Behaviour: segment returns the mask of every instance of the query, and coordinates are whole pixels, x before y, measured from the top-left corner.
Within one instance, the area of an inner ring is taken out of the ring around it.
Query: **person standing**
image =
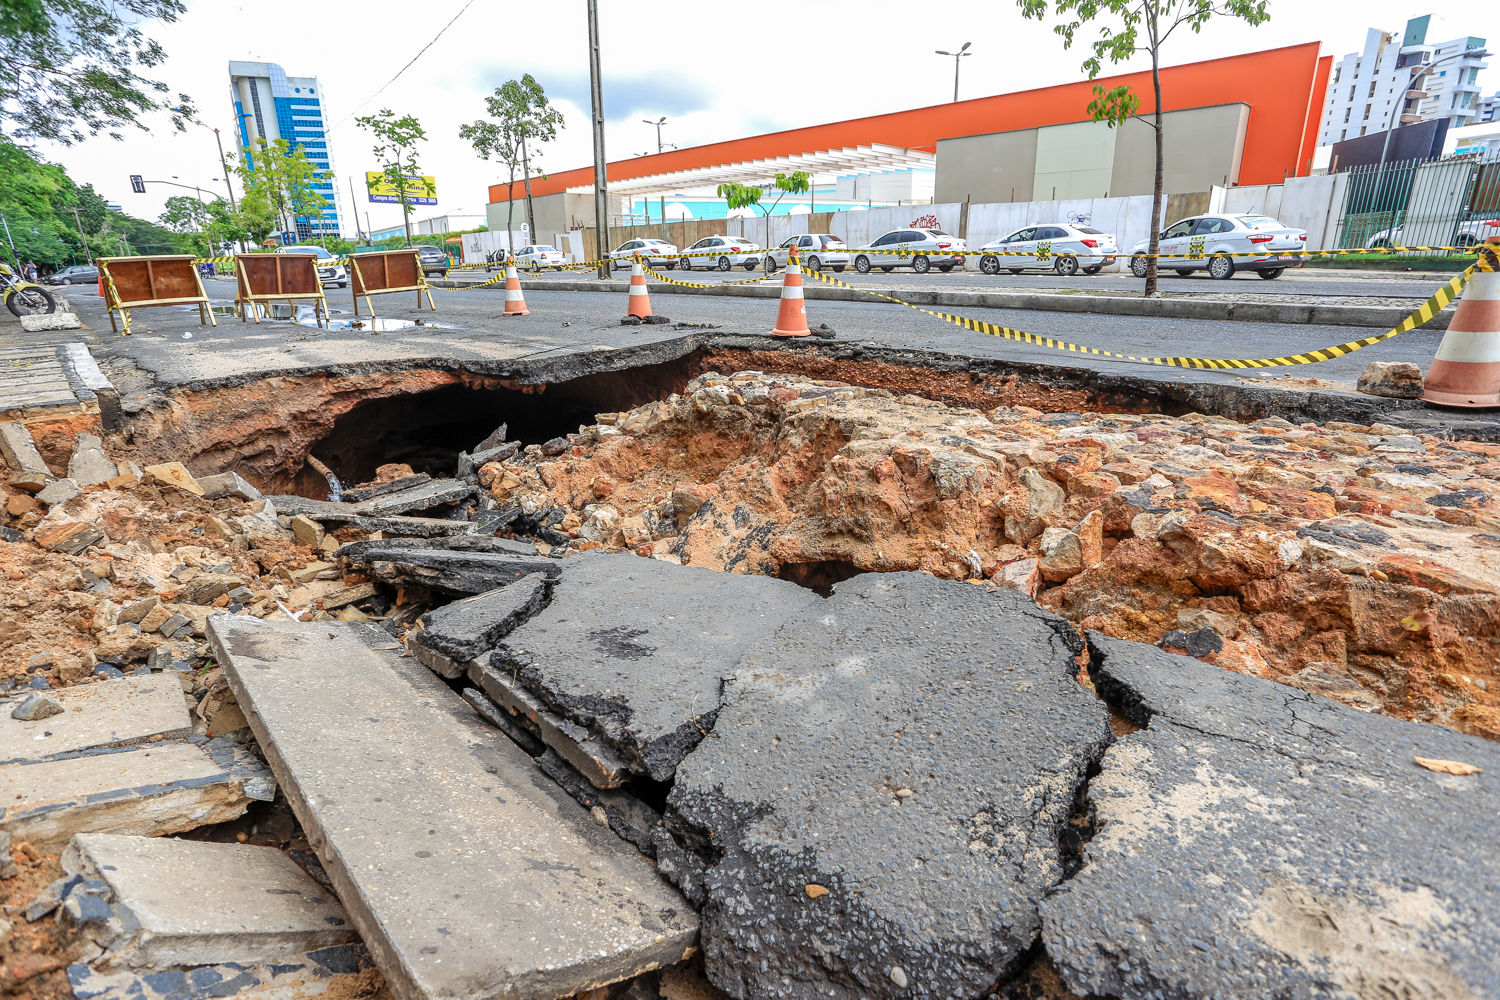
[[[23,265],[23,277],[28,281],[34,283],[38,282],[38,270],[33,260],[27,259]]]

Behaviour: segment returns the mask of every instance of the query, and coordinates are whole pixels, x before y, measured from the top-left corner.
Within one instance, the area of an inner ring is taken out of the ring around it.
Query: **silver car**
[[[638,255],[648,267],[662,267],[666,269],[676,269],[679,249],[674,245],[662,240],[651,238],[637,238],[626,241],[610,253],[612,270],[631,266],[634,258]]]
[[[980,268],[983,273],[993,275],[1004,269],[1013,274],[1020,274],[1026,270],[1048,270],[1069,278],[1080,270],[1089,275],[1097,274],[1103,267],[1115,263],[1117,253],[1115,236],[1089,227],[1073,223],[1055,223],[1026,227],[981,248]],[[997,250],[1002,253],[984,253]]]
[[[944,273],[964,265],[965,241],[935,228],[912,228],[891,231],[855,251],[853,263],[856,271],[862,274],[869,273],[873,266],[887,273],[897,267],[909,267],[918,273],[926,273],[933,267]],[[887,251],[877,254],[863,254],[863,250]]]
[[[678,267],[685,271],[700,268],[712,269],[716,267],[722,271],[728,271],[737,264],[752,272],[759,262],[760,248],[758,244],[742,238],[715,235],[700,240],[683,251],[684,255],[678,262]]]
[[[825,266],[836,272],[843,272],[850,262],[850,253],[842,238],[829,234],[806,234],[791,237],[778,247],[766,252],[764,259],[765,269],[770,272],[786,265],[794,248],[800,264],[813,270],[822,270]]]
[[[1259,215],[1207,215],[1180,220],[1167,228],[1160,236],[1159,252],[1165,256],[1158,262],[1158,270],[1172,270],[1184,277],[1199,269],[1206,269],[1214,279],[1229,279],[1239,270],[1252,270],[1262,279],[1273,279],[1280,276],[1288,266],[1300,268],[1306,246],[1306,231],[1285,226],[1276,219]],[[1136,277],[1145,278],[1149,241],[1142,240],[1132,248],[1131,271]]]

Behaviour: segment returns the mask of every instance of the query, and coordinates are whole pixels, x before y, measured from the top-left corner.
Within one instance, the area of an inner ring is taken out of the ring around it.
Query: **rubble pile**
[[[1500,445],[1445,440],[1387,425],[1303,424],[1272,418],[1245,423],[1208,415],[1053,413],[1003,407],[986,413],[842,383],[755,372],[696,377],[682,393],[625,413],[599,415],[599,423],[477,470],[499,517],[528,519],[549,540],[574,552],[605,547],[727,572],[776,575],[821,588],[859,572],[913,571],[1019,590],[1082,628],[1153,644],[1370,709],[1500,740]]]

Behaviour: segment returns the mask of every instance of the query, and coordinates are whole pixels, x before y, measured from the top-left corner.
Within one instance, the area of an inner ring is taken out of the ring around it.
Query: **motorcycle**
[[[25,280],[4,263],[0,263],[0,292],[8,309],[17,317],[34,314],[50,314],[56,312],[57,302],[50,292],[36,284]]]

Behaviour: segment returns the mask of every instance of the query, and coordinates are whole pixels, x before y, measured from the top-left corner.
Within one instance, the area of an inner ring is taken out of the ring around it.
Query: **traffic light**
[[[134,193],[146,193],[145,183],[141,175],[130,175],[131,186]]]

